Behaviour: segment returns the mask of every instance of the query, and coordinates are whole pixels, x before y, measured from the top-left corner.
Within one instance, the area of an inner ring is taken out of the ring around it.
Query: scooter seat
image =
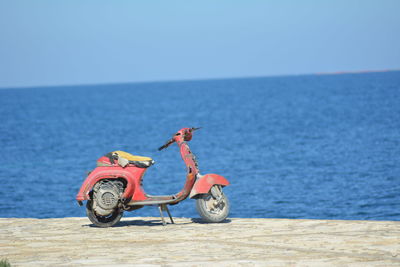
[[[137,167],[144,168],[150,167],[150,166],[154,164],[154,162],[152,158],[148,157],[138,156],[122,151],[113,151],[98,159],[97,164],[97,166],[120,166],[124,167],[128,165],[133,165]]]
[[[115,151],[111,153],[115,154],[114,153],[118,154],[118,156],[126,159],[130,161],[152,161],[152,158],[148,157],[134,155],[127,152],[121,151]]]
[[[115,151],[111,153],[114,155],[118,155],[119,158],[123,158],[127,160],[129,165],[133,165],[137,167],[143,168],[147,168],[151,166],[154,162],[152,158],[148,157],[139,156],[133,155],[127,152],[121,151]]]

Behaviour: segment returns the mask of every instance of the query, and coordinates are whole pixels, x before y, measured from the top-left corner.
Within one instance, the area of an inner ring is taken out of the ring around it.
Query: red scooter
[[[166,225],[162,211],[167,211],[172,224],[174,222],[168,208],[168,205],[174,205],[184,200],[188,197],[196,199],[196,207],[199,214],[206,222],[220,222],[226,219],[229,213],[230,205],[227,197],[222,191],[223,187],[229,185],[228,180],[222,176],[215,174],[200,175],[199,171],[197,161],[186,142],[191,141],[193,132],[200,128],[184,128],[179,131],[158,150],[163,150],[175,142],[179,147],[181,156],[187,168],[186,182],[182,190],[178,194],[163,196],[154,196],[146,194],[142,187],[143,176],[148,167],[155,163],[151,158],[137,156],[121,151],[116,151],[109,153],[98,159],[96,168],[91,172],[83,183],[76,197],[79,205],[83,205],[82,201],[87,200],[86,207],[87,216],[92,223],[100,227],[109,227],[114,225],[120,221],[124,211],[132,211],[150,205],[158,206],[162,220],[163,225]]]

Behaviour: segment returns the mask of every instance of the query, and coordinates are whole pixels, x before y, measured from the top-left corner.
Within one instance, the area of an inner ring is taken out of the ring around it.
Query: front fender
[[[193,187],[189,196],[190,198],[194,198],[198,195],[200,194],[204,194],[208,193],[213,185],[216,185],[227,186],[230,184],[228,180],[222,176],[221,175],[213,174],[207,174],[205,175],[200,177],[195,183]]]
[[[133,178],[131,173],[121,168],[115,167],[99,167],[92,171],[88,176],[83,183],[76,197],[77,202],[81,204],[81,201],[90,199],[89,193],[97,182],[103,179],[118,178],[124,178],[127,182],[127,186],[122,198],[126,198],[132,195],[135,189]]]

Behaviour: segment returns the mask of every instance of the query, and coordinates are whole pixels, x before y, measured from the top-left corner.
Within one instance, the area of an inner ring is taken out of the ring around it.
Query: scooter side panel
[[[228,180],[224,177],[220,175],[214,174],[206,174],[196,181],[194,185],[189,197],[192,198],[200,194],[204,194],[208,193],[213,185],[216,185],[227,186],[230,184]]]
[[[78,201],[89,200],[89,193],[97,182],[103,179],[110,178],[124,178],[127,182],[127,187],[122,197],[123,198],[132,197],[138,182],[134,177],[142,177],[143,173],[144,173],[145,169],[134,168],[130,167],[126,168],[118,167],[97,167],[94,171],[90,173],[83,183],[75,199]]]

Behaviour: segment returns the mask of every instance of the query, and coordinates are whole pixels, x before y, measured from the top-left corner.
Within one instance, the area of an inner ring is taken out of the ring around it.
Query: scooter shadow
[[[120,227],[139,226],[163,226],[163,224],[161,220],[143,220],[133,219],[131,220],[126,220],[122,221],[111,227],[116,228]],[[180,223],[182,222],[171,224],[173,223],[167,222],[166,226],[171,225],[184,225],[196,223],[201,224],[214,224],[212,223],[206,222],[199,218],[193,218],[192,217],[191,222],[186,222]],[[88,227],[99,228],[99,227],[93,224],[86,224],[81,226],[86,227]],[[231,221],[230,219],[226,219],[223,221],[219,223],[230,223]]]
[[[207,222],[200,218],[193,218],[190,220],[194,223],[203,224],[218,224],[231,223],[231,220],[230,219],[226,219],[221,222],[216,223],[208,222]]]
[[[111,227],[113,228],[123,227],[136,226],[161,226],[163,225],[161,220],[123,220],[125,221],[121,221],[116,224]],[[101,228],[93,224],[87,224],[82,226],[86,227]],[[167,223],[167,225],[171,224],[172,223]]]

